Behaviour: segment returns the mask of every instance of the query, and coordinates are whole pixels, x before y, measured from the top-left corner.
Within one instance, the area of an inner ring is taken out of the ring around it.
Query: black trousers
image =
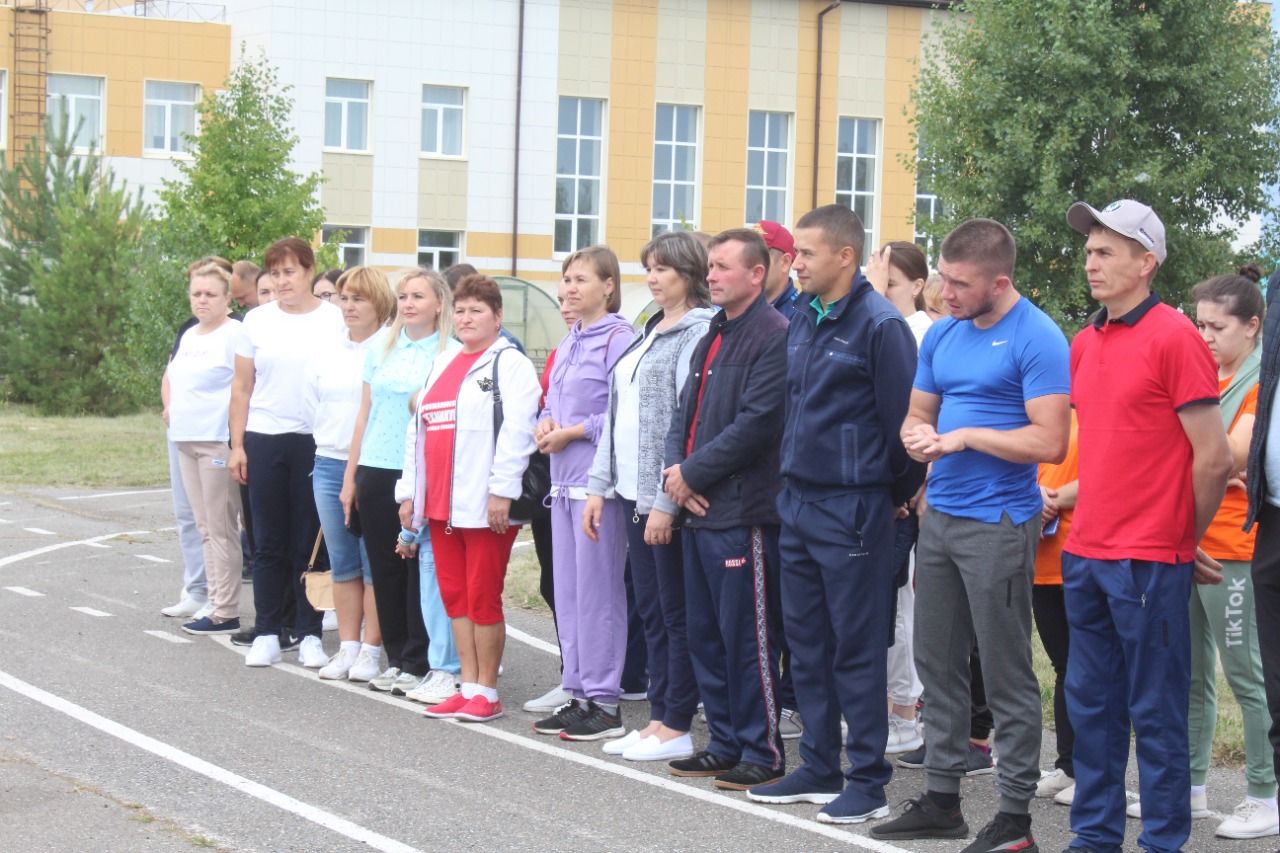
[[[394,498],[394,488],[401,471],[359,465],[356,472],[356,495],[363,537],[373,579],[375,603],[389,666],[420,677],[428,672],[427,650],[428,638],[421,610],[419,567],[417,557],[405,560],[396,554],[395,547],[400,528],[399,505]]]
[[[1074,769],[1072,757],[1074,746],[1074,730],[1068,715],[1064,682],[1066,674],[1069,644],[1069,633],[1064,598],[1063,586],[1059,584],[1036,584],[1032,592],[1032,603],[1036,629],[1055,672],[1054,694],[1053,698],[1054,710],[1057,758],[1054,766],[1074,778]]]
[[[1264,503],[1259,513],[1258,530],[1251,570],[1254,593],[1258,636],[1266,696],[1272,719],[1269,735],[1274,754],[1275,767],[1280,774],[1280,508]]]

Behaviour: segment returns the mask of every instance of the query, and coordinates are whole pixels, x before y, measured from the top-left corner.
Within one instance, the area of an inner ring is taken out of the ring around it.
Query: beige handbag
[[[319,550],[323,540],[323,529],[318,534],[309,560],[307,569],[302,576],[304,582],[307,600],[316,611],[330,611],[335,609],[332,584],[332,571],[315,571],[315,566]]]

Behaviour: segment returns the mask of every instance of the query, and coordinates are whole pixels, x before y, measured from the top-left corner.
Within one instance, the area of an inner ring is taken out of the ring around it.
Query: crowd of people
[[[568,331],[539,373],[504,327],[501,287],[468,265],[392,274],[364,266],[318,274],[312,246],[292,236],[273,244],[258,265],[203,257],[187,270],[192,318],[181,329],[162,385],[174,498],[185,567],[181,600],[162,610],[191,634],[230,634],[251,667],[270,667],[296,647],[300,665],[425,704],[426,717],[483,723],[505,715],[498,689],[506,632],[501,594],[518,530],[531,526],[562,655],[558,687],[523,704],[538,734],[602,743],[603,752],[775,804],[816,803],[822,823],[873,825],[876,839],[969,838],[960,781],[995,773],[999,806],[964,851],[1036,850],[1029,805],[1038,796],[1071,806],[1072,850],[1120,851],[1127,815],[1141,820],[1140,847],[1177,852],[1208,808],[1205,787],[1215,729],[1217,660],[1244,714],[1246,798],[1215,832],[1226,839],[1276,835],[1280,700],[1280,436],[1270,415],[1280,374],[1280,330],[1271,328],[1256,266],[1204,281],[1193,290],[1194,323],[1152,290],[1167,251],[1163,224],[1151,207],[1126,199],[1099,209],[1077,202],[1065,215],[1084,241],[1086,282],[1101,307],[1072,341],[1014,285],[1015,237],[995,220],[967,220],[941,241],[936,274],[913,242],[866,250],[863,223],[843,205],[817,207],[789,229],[774,221],[709,235],[681,230],[656,235],[639,254],[657,311],[638,329],[622,316],[620,259],[605,245],[581,249],[564,259],[558,297]],[[1052,661],[1056,761],[1041,770],[1041,692],[1032,663],[1033,627]],[[328,566],[339,646],[327,655],[304,575]],[[924,791],[889,820],[890,755],[900,767],[924,769]],[[1141,801],[1127,804],[1124,783],[1131,728],[1136,734]],[[618,703],[647,697],[647,722],[627,732]],[[238,607],[242,573],[253,582],[254,625],[242,629]],[[787,738],[798,738],[801,765],[787,773]]]

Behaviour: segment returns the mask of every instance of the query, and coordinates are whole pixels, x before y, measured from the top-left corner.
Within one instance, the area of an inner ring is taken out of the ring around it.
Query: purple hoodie
[[[586,438],[573,441],[560,452],[551,455],[551,482],[557,486],[585,487],[608,404],[609,373],[636,336],[632,325],[619,314],[608,314],[584,331],[577,322],[557,347],[544,408],[538,421],[550,417],[563,426],[584,423]]]

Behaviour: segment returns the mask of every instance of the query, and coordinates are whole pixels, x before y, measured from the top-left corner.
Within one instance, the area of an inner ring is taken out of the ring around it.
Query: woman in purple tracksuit
[[[630,324],[616,313],[621,306],[619,261],[609,248],[596,245],[571,254],[562,265],[565,301],[580,317],[557,349],[546,400],[535,434],[539,449],[550,455],[555,602],[563,665],[562,686],[574,699],[533,727],[541,734],[558,734],[566,740],[595,740],[624,735],[617,704],[627,636],[627,609],[624,582],[626,543],[624,514],[617,500],[607,501],[593,542],[580,525],[587,496],[588,476],[608,404],[609,372],[635,336]]]

